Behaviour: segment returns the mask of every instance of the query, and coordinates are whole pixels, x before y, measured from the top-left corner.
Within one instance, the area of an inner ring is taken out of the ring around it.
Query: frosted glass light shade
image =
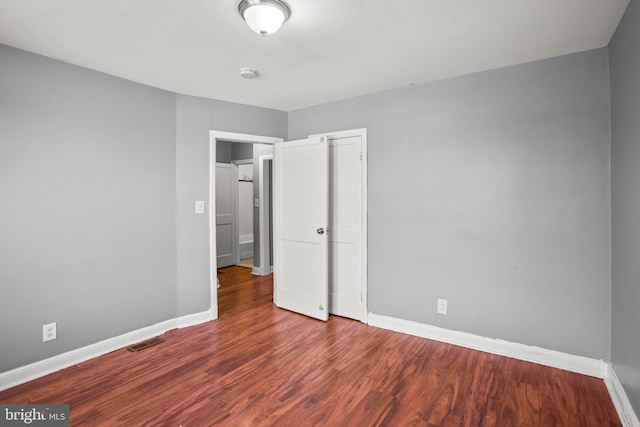
[[[243,0],[239,5],[239,10],[243,18],[251,29],[255,32],[264,36],[271,34],[277,31],[281,26],[289,17],[289,10],[287,5],[280,1],[274,0]]]
[[[251,7],[245,11],[244,17],[249,27],[255,32],[259,34],[266,35],[276,32],[281,26],[284,21],[284,15],[281,11],[270,5],[257,5]]]

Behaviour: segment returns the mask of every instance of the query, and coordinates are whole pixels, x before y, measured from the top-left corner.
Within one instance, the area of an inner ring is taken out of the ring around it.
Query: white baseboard
[[[40,361],[8,371],[0,373],[0,391],[10,388],[91,359],[162,334],[172,329],[191,326],[212,320],[212,309],[202,312],[165,321],[111,338]]]
[[[511,342],[483,337],[472,334],[455,331],[410,321],[368,313],[368,324],[372,326],[469,348],[490,353],[509,357],[604,379],[606,385],[620,419],[624,427],[640,427],[640,423],[622,386],[611,364],[598,360]]]
[[[634,411],[623,387],[615,372],[614,367],[609,363],[607,377],[605,378],[605,382],[613,403],[616,409],[620,419],[624,427],[640,427],[640,421]]]
[[[522,344],[483,337],[477,335],[450,330],[416,322],[410,321],[369,313],[368,318],[369,325],[456,345],[486,352],[553,367],[605,379],[608,372],[608,364],[603,361]]]
[[[273,271],[273,267],[271,266],[260,266],[258,267],[254,266],[252,270],[252,274],[255,275],[263,276],[271,274]]]
[[[612,366],[602,361],[521,344],[487,338],[410,321],[368,313],[368,324],[372,326],[443,342],[553,367],[587,375],[603,378],[618,414],[624,427],[640,427],[640,422]],[[18,368],[0,374],[0,391],[4,390],[49,374],[164,333],[171,329],[187,327],[213,320],[213,313],[217,313],[217,309],[213,307],[209,310],[165,321],[43,360]]]
[[[183,328],[207,322],[214,319],[213,314],[215,307],[206,311],[189,315],[183,316],[176,319],[178,329],[179,328]],[[214,311],[217,312],[217,310]]]

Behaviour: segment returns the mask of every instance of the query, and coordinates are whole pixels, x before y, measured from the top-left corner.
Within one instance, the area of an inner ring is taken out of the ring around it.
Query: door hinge
[[[359,160],[362,161],[363,156],[362,155],[362,151],[359,155]]]

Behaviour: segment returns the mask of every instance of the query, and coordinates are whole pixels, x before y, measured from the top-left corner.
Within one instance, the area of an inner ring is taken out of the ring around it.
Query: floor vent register
[[[150,347],[163,342],[165,341],[165,339],[160,337],[155,337],[150,339],[149,339],[136,344],[132,345],[126,348],[130,351],[135,352],[136,352]]]

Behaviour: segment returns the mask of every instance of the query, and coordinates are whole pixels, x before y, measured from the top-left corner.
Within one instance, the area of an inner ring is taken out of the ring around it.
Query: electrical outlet
[[[447,315],[448,307],[448,300],[444,299],[438,299],[437,302],[437,313],[445,315]]]
[[[46,342],[51,340],[55,340],[57,337],[57,327],[55,322],[53,323],[43,325],[43,342]]]

